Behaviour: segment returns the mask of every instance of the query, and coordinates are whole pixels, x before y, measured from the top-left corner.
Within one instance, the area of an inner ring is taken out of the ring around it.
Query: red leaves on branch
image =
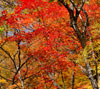
[[[7,10],[3,10],[5,11],[2,11],[2,15],[6,15],[7,14]]]
[[[55,71],[58,73],[60,70],[67,71],[67,68],[72,68],[74,65],[71,61],[67,60],[73,58],[74,60],[76,53],[74,56],[74,51],[77,52],[82,49],[74,31],[70,27],[69,19],[69,15],[68,12],[64,6],[62,6],[58,5],[58,2],[55,2],[49,3],[45,1],[41,0],[17,0],[20,1],[20,5],[17,6],[13,9],[15,10],[13,14],[7,14],[7,12],[6,10],[2,12],[2,16],[0,18],[0,25],[3,25],[4,22],[6,22],[12,30],[12,28],[20,29],[20,33],[17,33],[12,36],[10,36],[6,38],[1,41],[1,44],[6,41],[13,41],[17,42],[20,41],[24,43],[25,42],[27,42],[23,45],[22,43],[22,50],[26,51],[26,54],[28,57],[33,56],[36,58],[35,61],[42,64],[39,64],[39,70],[43,70],[43,71],[46,75],[46,72],[53,73],[51,72]],[[85,8],[87,12],[88,10],[89,17],[94,16],[95,14],[96,18],[99,18],[100,16],[99,5],[93,5],[93,1],[90,5],[85,5],[84,9]],[[32,32],[25,32],[26,29],[30,29],[35,30]],[[40,86],[35,89],[39,89],[41,88]],[[84,13],[81,12],[82,16]],[[33,72],[29,71],[30,74]],[[31,24],[33,26],[30,28]],[[24,46],[28,44],[29,46]],[[29,63],[30,63],[33,61],[31,60]],[[88,7],[92,7],[91,9]],[[26,10],[26,12],[23,11]],[[25,70],[22,71],[25,72]],[[50,79],[46,80],[49,81],[49,80]],[[71,55],[70,57],[68,56]],[[72,56],[71,54],[72,52]],[[93,12],[94,11],[96,12]],[[23,29],[25,30],[22,30]]]

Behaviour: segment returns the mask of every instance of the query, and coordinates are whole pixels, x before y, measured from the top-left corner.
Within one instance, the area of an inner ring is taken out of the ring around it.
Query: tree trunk
[[[88,77],[91,82],[93,89],[98,89],[98,84],[92,73],[91,68],[88,62],[86,65],[87,67]]]
[[[80,7],[76,6],[73,0],[70,0],[71,6],[70,8],[69,5],[63,0],[59,0],[65,7],[68,11],[70,16],[70,20],[71,26],[74,30],[77,35],[78,40],[79,40],[82,47],[84,49],[86,45],[86,34],[87,26],[89,25],[88,22],[88,14],[87,13],[83,8],[85,1],[86,0],[82,0]],[[88,77],[91,82],[93,89],[98,89],[98,83],[96,79],[97,78],[94,78],[92,71],[92,69],[89,63],[88,63],[86,58],[85,57],[86,71],[87,69],[86,73],[87,72],[86,76]],[[84,22],[82,17],[81,19],[83,25],[83,28],[81,29],[79,29],[78,25],[77,20],[79,16],[81,11],[83,11],[84,15],[85,15],[86,21],[85,20]],[[76,13],[74,13],[74,8],[76,11]]]
[[[98,89],[98,84],[96,80],[93,75],[92,70],[92,68],[91,68],[89,63],[87,61],[86,64],[87,70],[89,81],[90,79],[93,89]],[[76,26],[78,25],[73,24],[73,27],[77,35],[83,49],[84,49],[86,45],[86,41],[85,37],[81,34],[81,35],[80,37],[80,33],[76,31],[79,31],[78,27]],[[74,23],[75,23],[75,22],[74,21]],[[86,58],[86,60],[87,60],[87,59]]]
[[[100,89],[100,75],[98,75],[98,89]]]

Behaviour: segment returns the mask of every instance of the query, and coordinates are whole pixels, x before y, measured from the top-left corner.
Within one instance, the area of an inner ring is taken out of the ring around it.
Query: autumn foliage
[[[13,1],[17,4],[16,5],[12,8],[12,12],[7,8],[1,12],[0,21],[0,75],[0,89],[6,89],[4,88],[13,89],[66,89],[70,89],[72,85],[71,82],[73,72],[74,72],[75,80],[74,89],[82,89],[86,88],[88,89],[92,89],[91,84],[89,80],[86,75],[82,72],[80,65],[85,68],[87,67],[85,65],[89,62],[94,71],[94,65],[92,65],[93,60],[93,56],[94,54],[97,64],[98,62],[98,58],[96,54],[98,53],[99,55],[99,45],[98,45],[100,42],[99,37],[100,37],[98,33],[99,33],[100,11],[100,1],[98,0],[93,0],[89,1],[89,0],[86,1],[82,10],[79,15],[78,19],[77,20],[77,25],[81,33],[83,32],[82,28],[86,25],[82,24],[87,20],[87,16],[89,22],[86,28],[87,29],[85,38],[86,40],[86,44],[84,48],[83,48],[79,39],[75,31],[71,25],[71,21],[70,14],[66,8],[63,4],[61,0],[18,0]],[[78,6],[80,6],[82,0],[65,0],[66,4],[67,2],[70,7],[70,1],[74,1],[74,3]],[[89,59],[88,61],[84,60],[84,55],[86,55],[87,59]],[[94,48],[92,51],[92,48],[91,44],[92,44]],[[78,14],[73,10],[74,11],[74,15]],[[93,51],[95,53],[92,55]]]

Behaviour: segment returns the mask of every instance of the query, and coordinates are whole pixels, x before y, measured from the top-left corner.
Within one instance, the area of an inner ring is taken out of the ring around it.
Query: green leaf
[[[24,9],[23,12],[24,14],[28,14],[29,13],[27,9]]]
[[[58,0],[58,4],[61,6],[63,4],[59,1]]]
[[[49,0],[50,3],[54,1],[55,0]]]
[[[0,27],[0,32],[3,32],[4,31],[4,27]]]

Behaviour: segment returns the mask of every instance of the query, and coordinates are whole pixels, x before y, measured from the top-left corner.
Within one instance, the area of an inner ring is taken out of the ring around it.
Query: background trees
[[[2,8],[6,9],[1,13],[0,22],[1,41],[0,46],[0,79],[1,89],[7,87],[10,89],[14,88],[23,89],[68,89],[81,88],[81,89],[85,87],[89,89],[98,89],[99,79],[99,61],[98,63],[99,57],[99,14],[99,1],[94,0],[88,1],[81,0],[79,1],[73,0],[69,0],[65,1],[61,0],[56,1],[52,0],[48,1],[36,0],[21,0],[10,2],[4,0],[4,3],[2,3]],[[9,5],[11,5],[11,11]]]

